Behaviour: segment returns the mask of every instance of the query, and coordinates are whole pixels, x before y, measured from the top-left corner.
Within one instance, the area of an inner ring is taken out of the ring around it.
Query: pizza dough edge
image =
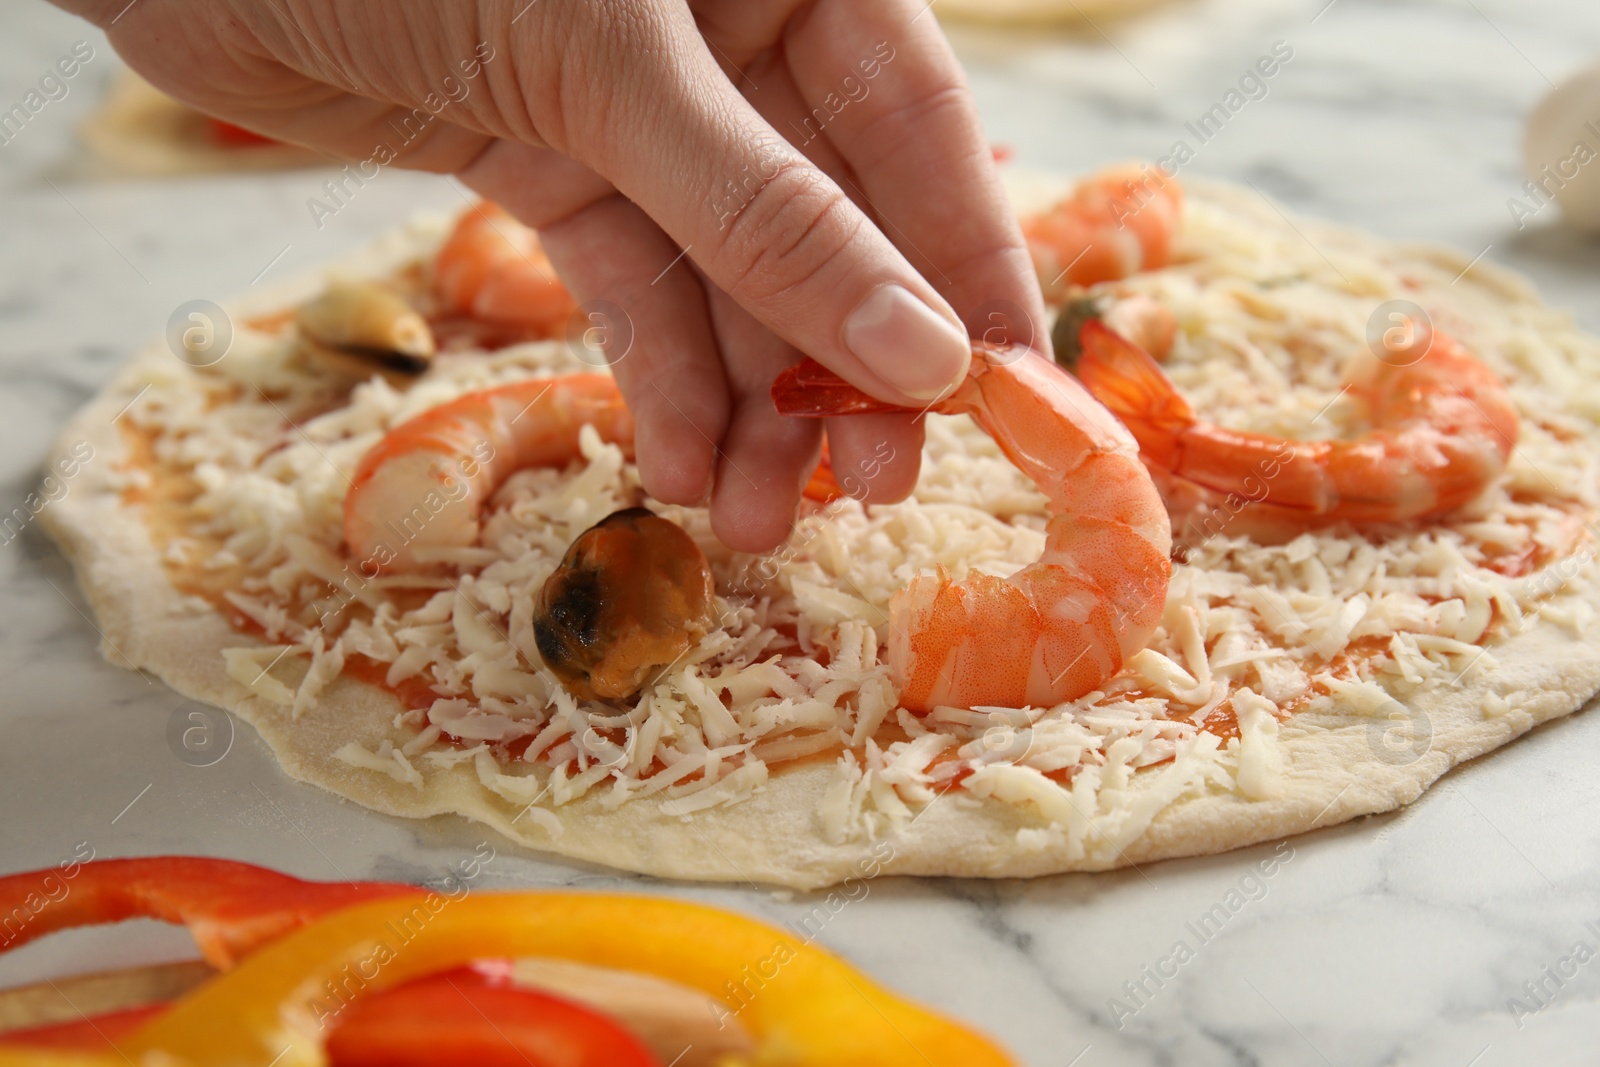
[[[342,676],[298,722],[227,676],[221,650],[264,643],[236,631],[214,609],[191,602],[171,586],[143,521],[123,503],[113,468],[127,453],[114,420],[153,373],[170,373],[172,356],[159,339],[145,346],[67,426],[49,456],[52,463],[82,440],[96,449],[64,497],[41,512],[41,521],[63,546],[103,633],[102,650],[111,662],[151,670],[184,696],[224,707],[255,726],[288,775],[385,814],[415,818],[454,813],[482,822],[527,847],[605,866],[676,879],[773,884],[809,890],[882,873],[966,877],[1020,877],[1097,870],[1239,848],[1405,806],[1454,765],[1500,747],[1538,724],[1572,713],[1600,689],[1600,611],[1579,636],[1548,620],[1488,646],[1502,673],[1476,672],[1461,689],[1427,691],[1407,705],[1431,727],[1431,746],[1409,765],[1386,764],[1376,755],[1375,734],[1388,726],[1360,713],[1300,714],[1281,727],[1279,748],[1284,760],[1281,797],[1257,801],[1209,786],[1174,799],[1122,850],[1091,843],[1088,855],[1071,861],[1048,841],[1023,844],[1017,831],[1049,827],[1033,809],[959,792],[936,800],[911,824],[877,839],[831,843],[822,831],[817,811],[835,774],[831,761],[776,771],[762,791],[738,804],[678,818],[663,811],[658,797],[606,809],[603,788],[550,812],[562,828],[554,837],[523,810],[527,802],[508,800],[482,784],[472,764],[420,769],[426,784],[421,790],[372,770],[354,767],[332,756],[346,742],[404,741],[390,723],[399,703],[381,688]],[[329,274],[373,273],[400,258],[412,244],[398,236],[229,304],[236,316],[275,310],[315,292]],[[1488,719],[1482,709],[1491,692],[1543,691],[1531,704]],[[1162,780],[1158,774],[1140,773],[1119,798],[1129,810]],[[1600,610],[1599,575],[1581,583],[1582,598]]]

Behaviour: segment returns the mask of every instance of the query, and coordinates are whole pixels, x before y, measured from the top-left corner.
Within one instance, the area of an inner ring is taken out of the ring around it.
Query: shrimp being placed
[[[828,442],[824,440],[818,464],[814,469],[803,492],[804,497],[822,504],[830,504],[848,495],[839,482],[831,464],[831,456]]]
[[[632,452],[633,422],[611,375],[591,373],[528,379],[468,394],[424,412],[392,429],[361,460],[344,503],[345,542],[369,579],[381,571],[415,571],[431,565],[428,550],[477,544],[481,511],[498,486],[517,469],[564,465],[579,456],[579,432],[585,424],[593,425],[601,438]]]
[[[1175,177],[1148,165],[1113,168],[1082,180],[1071,194],[1043,212],[1024,220],[1022,227],[1047,299],[1058,299],[1068,294],[1068,285],[1085,286],[1124,278],[1138,271],[1157,269],[1168,263],[1183,204],[1182,190]]]
[[[1244,502],[1257,518],[1301,525],[1334,522],[1378,523],[1430,518],[1460,507],[1479,495],[1504,469],[1518,434],[1518,417],[1511,397],[1497,376],[1456,341],[1439,332],[1419,333],[1348,387],[1348,394],[1366,407],[1372,430],[1355,439],[1300,441],[1228,429],[1200,419],[1149,355],[1098,321],[1084,323],[1077,374],[1090,391],[1121,419],[1138,439],[1145,462],[1162,477],[1199,488],[1201,499],[1225,495]]]
[[[539,242],[538,234],[492,202],[483,201],[464,211],[434,260],[434,288],[449,311],[499,326],[514,328],[535,339],[559,335],[576,306]]]
[[[889,661],[904,707],[921,713],[939,706],[1052,707],[1098,688],[1147,643],[1162,617],[1171,573],[1169,521],[1156,487],[1138,457],[1137,442],[1076,381],[1031,348],[975,348],[968,378],[932,411],[970,415],[1015,465],[1048,495],[1050,517],[1043,556],[1006,580],[976,572],[957,582],[946,573],[919,575],[893,597],[890,608]],[[899,409],[868,397],[809,359],[779,376],[772,389],[776,405],[784,414],[820,417]]]

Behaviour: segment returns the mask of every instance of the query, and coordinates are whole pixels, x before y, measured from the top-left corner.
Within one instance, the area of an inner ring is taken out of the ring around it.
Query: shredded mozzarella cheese
[[[1334,706],[1359,716],[1494,664],[1484,645],[1537,619],[1580,628],[1591,614],[1571,586],[1595,567],[1586,524],[1600,504],[1600,458],[1577,443],[1600,414],[1600,348],[1514,282],[1479,266],[1463,275],[1453,257],[1390,250],[1317,228],[1315,238],[1337,269],[1278,220],[1222,198],[1192,197],[1174,266],[1119,282],[1119,291],[1145,291],[1175,311],[1181,330],[1166,370],[1203,417],[1243,430],[1306,438],[1363,432],[1348,404],[1333,398],[1363,349],[1367,315],[1382,299],[1414,299],[1506,379],[1524,417],[1520,445],[1505,476],[1459,514],[1422,529],[1310,531],[1283,544],[1260,544],[1231,529],[1226,513],[1185,540],[1159,631],[1102,690],[1055,708],[902,710],[881,651],[888,637],[888,601],[918,572],[1012,574],[1041,553],[1046,502],[969,419],[929,415],[921,477],[910,500],[868,508],[849,498],[807,514],[784,549],[764,558],[729,552],[713,538],[705,509],[651,505],[700,542],[715,570],[722,623],[627,709],[575,701],[541,665],[532,643],[533,602],[569,543],[594,521],[643,499],[636,467],[589,429],[566,469],[520,471],[497,491],[479,546],[441,554],[460,574],[366,578],[341,552],[341,512],[350,474],[390,427],[474,388],[586,369],[559,341],[444,355],[405,393],[376,378],[339,397],[285,336],[243,328],[228,359],[211,369],[166,369],[127,418],[151,436],[155,461],[196,485],[191,526],[166,547],[170,567],[244,574],[225,599],[276,645],[225,652],[228,676],[261,700],[303,715],[356,656],[381,664],[388,685],[420,686],[438,696],[429,707],[401,714],[399,743],[339,748],[342,762],[420,788],[425,769],[471,761],[481,783],[557,834],[554,810],[596,792],[607,807],[650,798],[674,817],[741,802],[763,787],[774,767],[835,752],[835,777],[816,815],[829,841],[892,833],[952,789],[1031,809],[1042,823],[1018,835],[1025,848],[1063,848],[1073,857],[1124,849],[1166,805],[1196,789],[1230,789],[1251,800],[1280,796],[1284,771],[1279,739],[1296,709]],[[1538,567],[1513,578],[1496,567],[1513,553],[1537,553]],[[1518,695],[1500,694],[1484,714],[1509,715]]]

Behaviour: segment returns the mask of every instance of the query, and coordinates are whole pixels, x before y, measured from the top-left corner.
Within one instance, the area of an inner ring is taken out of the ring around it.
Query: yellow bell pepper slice
[[[723,1003],[758,1042],[751,1064],[761,1067],[1007,1067],[1015,1062],[987,1038],[897,998],[835,957],[764,924],[707,907],[657,898],[585,894],[478,894],[453,901],[439,896],[378,900],[344,909],[258,951],[234,969],[191,994],[124,1043],[123,1052],[139,1063],[178,1067],[324,1067],[320,1028],[350,998],[480,959],[531,956],[563,958],[651,974],[700,990]],[[13,1058],[0,1052],[0,1067],[112,1067],[117,1058]]]

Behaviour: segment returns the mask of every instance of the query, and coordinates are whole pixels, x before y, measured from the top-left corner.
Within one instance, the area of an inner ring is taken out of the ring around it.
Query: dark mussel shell
[[[628,700],[714,627],[714,585],[708,562],[695,541],[676,524],[641,507],[617,511],[578,536],[543,586],[534,611],[534,631],[538,651],[547,667],[580,699]]]

